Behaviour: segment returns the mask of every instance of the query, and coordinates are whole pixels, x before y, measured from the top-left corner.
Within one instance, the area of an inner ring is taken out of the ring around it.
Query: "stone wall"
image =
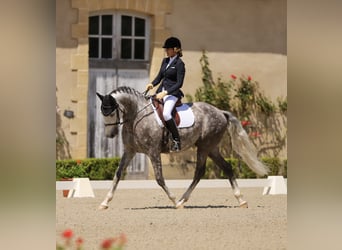
[[[72,158],[87,158],[87,104],[89,71],[88,60],[88,18],[91,13],[105,11],[120,11],[124,10],[146,14],[151,16],[150,59],[150,79],[154,78],[159,69],[161,60],[165,56],[164,51],[161,47],[165,39],[172,35],[177,36],[182,40],[185,64],[187,70],[183,89],[185,93],[193,95],[197,87],[201,85],[201,69],[199,61],[203,49],[207,50],[211,68],[215,78],[221,76],[224,80],[229,78],[230,74],[234,74],[238,76],[242,74],[251,75],[253,79],[257,80],[267,96],[274,101],[278,96],[287,97],[286,19],[286,0],[265,0],[233,1],[221,0],[213,1],[179,0],[168,1],[163,0],[60,0],[56,2],[56,95],[60,121],[58,124],[68,142],[68,151]],[[67,108],[74,111],[75,117],[71,119],[64,117],[63,113]]]
[[[56,73],[57,95],[57,103],[61,120],[59,129],[63,130],[69,145],[69,149],[72,158],[83,158],[87,157],[87,116],[88,102],[87,104],[89,71],[88,62],[88,18],[91,12],[106,10],[105,11],[127,10],[146,14],[152,16],[151,35],[151,47],[160,46],[163,42],[165,38],[171,35],[171,31],[165,27],[165,17],[171,10],[171,2],[164,0],[119,0],[115,1],[103,0],[60,0],[56,2]],[[62,115],[65,109],[73,110],[76,116],[71,119],[66,118]]]

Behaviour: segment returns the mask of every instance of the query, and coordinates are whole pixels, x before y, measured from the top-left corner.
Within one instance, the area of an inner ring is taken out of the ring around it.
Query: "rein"
[[[116,113],[117,117],[119,120],[119,121],[112,123],[104,123],[105,126],[110,126],[123,125],[125,123],[129,121],[129,119],[125,120],[121,122],[120,120],[120,116],[119,109],[122,113],[124,112],[120,109],[119,105],[117,109],[116,108]],[[142,111],[146,109],[149,105],[151,105],[150,103],[146,105],[136,113],[138,114]]]

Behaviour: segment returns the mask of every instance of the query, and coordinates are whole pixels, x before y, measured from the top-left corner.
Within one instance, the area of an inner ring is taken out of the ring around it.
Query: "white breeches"
[[[177,97],[171,95],[167,95],[163,98],[164,102],[164,106],[163,115],[165,121],[172,119],[172,114],[171,114],[174,107],[178,99]]]

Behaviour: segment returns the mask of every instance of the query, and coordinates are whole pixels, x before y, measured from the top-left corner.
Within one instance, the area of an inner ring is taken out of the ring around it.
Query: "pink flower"
[[[125,234],[123,233],[121,233],[118,240],[118,245],[121,247],[126,244],[127,240],[127,238]]]
[[[63,237],[67,239],[69,239],[73,237],[73,231],[70,229],[66,229],[62,234]]]
[[[251,81],[252,80],[251,76],[248,76],[248,81]]]
[[[235,80],[237,77],[233,74],[231,74],[231,78]]]

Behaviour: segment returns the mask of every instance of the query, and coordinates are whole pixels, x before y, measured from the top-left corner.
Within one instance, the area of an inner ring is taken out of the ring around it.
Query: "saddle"
[[[160,99],[153,98],[152,101],[152,103],[155,108],[158,115],[158,116],[162,122],[165,127],[165,121],[163,115],[164,104],[163,100],[158,100]],[[182,106],[182,104],[181,99],[178,99],[171,113],[172,116],[177,126],[179,126],[180,122],[180,117],[178,112],[176,108]]]
[[[195,118],[191,108],[192,104],[190,103],[182,103],[180,99],[178,99],[173,110],[171,114],[178,128],[187,128],[193,126]],[[159,100],[155,98],[151,98],[150,101],[154,111],[155,118],[160,127],[165,128],[166,126],[165,121],[163,115],[163,110],[164,106],[163,101]],[[163,129],[162,142],[162,152],[165,153],[169,152],[171,147],[171,141],[170,139],[171,135],[168,129]]]

